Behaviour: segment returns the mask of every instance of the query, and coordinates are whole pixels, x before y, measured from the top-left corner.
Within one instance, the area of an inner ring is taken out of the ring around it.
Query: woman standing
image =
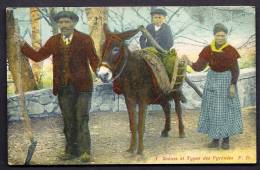
[[[236,134],[242,133],[243,127],[240,105],[239,99],[237,91],[237,82],[239,74],[239,68],[237,60],[240,56],[236,49],[227,43],[227,34],[228,30],[223,24],[219,23],[215,25],[213,30],[214,34],[214,39],[211,44],[205,47],[201,52],[197,61],[193,63],[183,54],[182,59],[196,71],[202,71],[208,64],[210,69],[208,70],[207,78],[204,89],[201,110],[201,114],[199,119],[198,128],[198,132],[204,133],[208,135],[212,140],[208,145],[209,148],[218,148],[220,140],[223,139],[221,146],[221,148],[225,149],[229,149],[229,137]]]

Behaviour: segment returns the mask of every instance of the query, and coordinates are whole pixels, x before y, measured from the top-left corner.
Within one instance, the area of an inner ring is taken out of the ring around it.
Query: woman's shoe
[[[222,149],[227,150],[230,148],[229,141],[229,137],[225,138],[224,138],[222,143],[221,146]]]
[[[208,148],[218,148],[219,146],[219,139],[214,139],[208,144]]]

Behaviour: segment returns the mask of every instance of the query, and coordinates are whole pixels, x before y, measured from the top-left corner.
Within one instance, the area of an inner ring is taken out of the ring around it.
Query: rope
[[[173,69],[173,75],[170,86],[171,88],[172,89],[173,89],[177,78],[178,68],[179,60],[177,55],[176,55],[174,68]]]

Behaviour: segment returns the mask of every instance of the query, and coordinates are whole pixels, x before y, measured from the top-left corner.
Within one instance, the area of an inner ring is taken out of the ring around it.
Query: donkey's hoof
[[[137,152],[138,155],[143,155],[143,150],[140,150],[140,148]]]
[[[181,133],[179,133],[179,138],[185,138],[186,136],[187,135],[183,132]]]
[[[168,131],[164,130],[161,132],[161,137],[168,137]]]
[[[130,148],[126,150],[126,151],[130,153],[134,153],[134,151],[135,149],[130,147]]]

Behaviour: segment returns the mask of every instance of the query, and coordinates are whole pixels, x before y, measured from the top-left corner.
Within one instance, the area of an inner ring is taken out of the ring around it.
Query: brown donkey
[[[118,81],[124,96],[129,116],[131,135],[131,140],[129,149],[126,151],[133,152],[137,149],[137,154],[142,154],[144,148],[143,143],[143,139],[147,106],[150,104],[158,104],[162,106],[165,116],[165,126],[161,133],[162,137],[167,137],[170,129],[170,100],[174,99],[175,105],[175,109],[178,117],[179,125],[179,136],[184,137],[185,135],[182,117],[182,110],[180,100],[180,91],[175,91],[167,95],[163,95],[155,85],[152,73],[149,69],[148,66],[142,56],[145,55],[144,50],[138,50],[131,52],[128,49],[124,41],[130,38],[140,31],[137,29],[120,33],[113,33],[108,30],[107,25],[104,25],[105,41],[103,45],[102,58],[100,66],[97,75],[104,82]],[[136,112],[136,105],[138,109],[138,115]]]

